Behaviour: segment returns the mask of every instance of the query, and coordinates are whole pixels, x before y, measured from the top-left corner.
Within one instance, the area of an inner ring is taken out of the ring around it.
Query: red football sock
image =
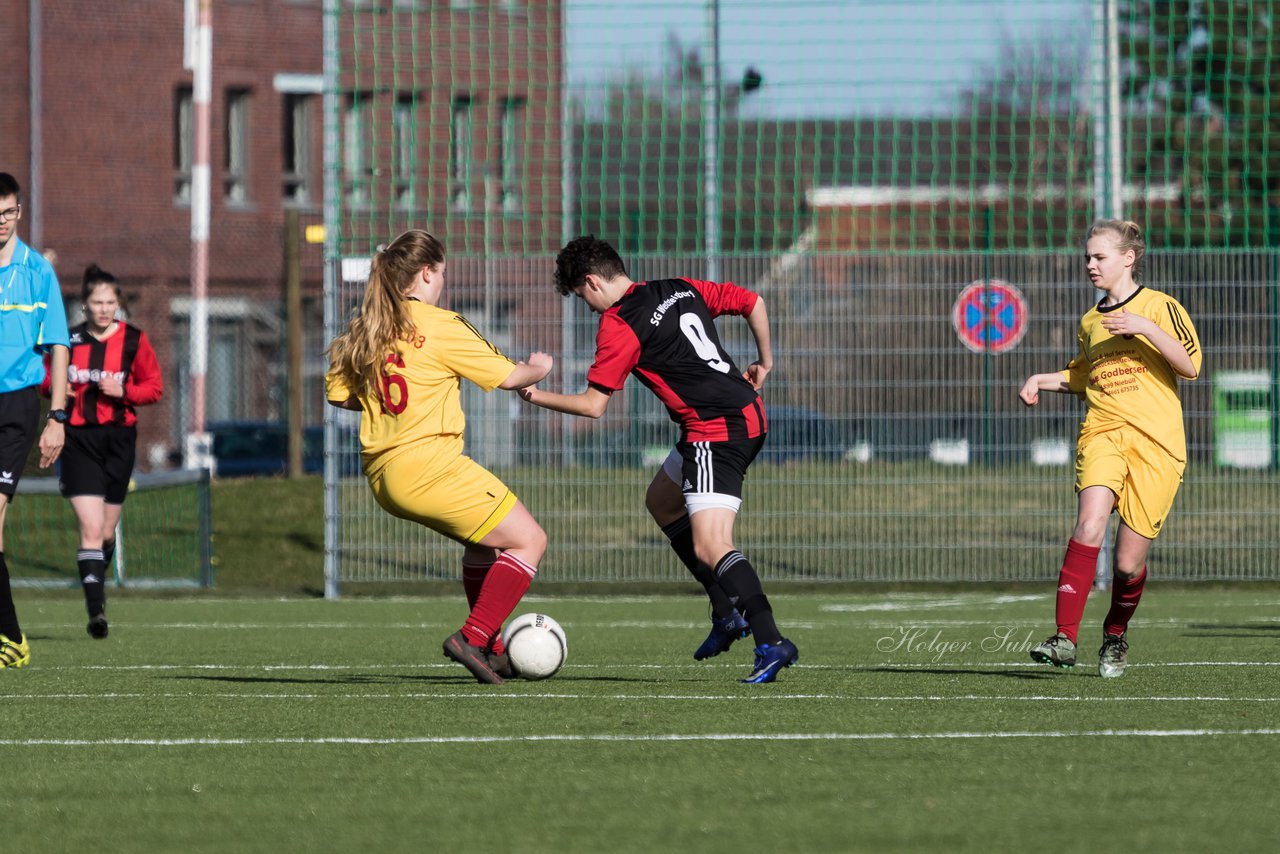
[[[474,608],[479,596],[486,576],[493,565],[493,561],[481,563],[469,563],[464,559],[462,566],[462,581],[469,609]],[[500,631],[493,639],[492,648],[493,652],[500,654],[506,651]]]
[[[1138,575],[1127,578],[1117,573],[1113,580],[1111,605],[1104,622],[1104,630],[1105,634],[1120,635],[1124,633],[1141,597],[1147,576],[1147,569],[1145,565]]]
[[[484,648],[497,636],[504,621],[508,618],[527,590],[536,572],[537,568],[505,551],[494,563],[487,573],[476,601],[462,629],[463,634],[471,645]]]
[[[482,563],[469,563],[465,559],[462,563],[462,581],[469,608],[473,608],[478,598],[486,576],[489,570],[493,565],[493,561]]]
[[[1075,644],[1086,602],[1095,574],[1100,547],[1090,547],[1071,539],[1068,544],[1062,567],[1060,571],[1056,602],[1056,620],[1058,632],[1065,635]]]

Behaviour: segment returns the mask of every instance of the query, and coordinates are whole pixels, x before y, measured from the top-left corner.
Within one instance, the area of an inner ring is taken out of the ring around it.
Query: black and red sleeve
[[[157,402],[163,394],[163,377],[154,351],[145,334],[138,329],[138,338],[136,342],[136,350],[124,386],[124,401],[131,406],[146,405]]]

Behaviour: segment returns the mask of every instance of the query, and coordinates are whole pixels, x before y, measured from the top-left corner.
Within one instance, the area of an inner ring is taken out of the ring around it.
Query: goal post
[[[212,586],[212,525],[210,479],[207,470],[178,470],[134,475],[117,534],[112,580],[117,588],[206,588]],[[14,587],[58,588],[79,586],[77,571],[78,525],[70,503],[60,495],[57,477],[23,478],[7,514],[5,553]]]

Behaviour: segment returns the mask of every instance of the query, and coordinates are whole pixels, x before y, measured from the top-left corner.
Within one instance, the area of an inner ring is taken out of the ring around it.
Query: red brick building
[[[0,0],[6,43],[0,66],[6,88],[0,122],[0,170],[12,173],[24,187],[20,236],[53,259],[74,323],[83,268],[95,262],[120,277],[132,319],[152,338],[167,379],[166,398],[140,418],[139,467],[152,468],[180,445],[188,409],[186,376],[191,257],[192,73],[184,68],[184,9],[180,0],[132,0],[121,2]],[[343,250],[357,252],[412,223],[445,235],[452,251],[478,253],[486,244],[525,253],[553,250],[559,239],[561,10],[559,1],[453,0],[431,4],[342,0],[338,7]],[[221,0],[213,3],[213,79],[211,129],[210,319],[207,420],[283,420],[285,413],[284,231],[287,209],[297,209],[303,226],[322,222],[324,21],[322,0]],[[320,420],[323,355],[321,246],[303,243],[306,421]],[[450,272],[466,290],[466,264]],[[375,49],[371,38],[375,25],[385,36]]]

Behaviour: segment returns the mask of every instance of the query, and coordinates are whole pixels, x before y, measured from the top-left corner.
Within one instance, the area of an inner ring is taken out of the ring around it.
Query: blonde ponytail
[[[394,350],[396,341],[411,336],[415,330],[405,298],[419,272],[425,267],[436,267],[444,262],[444,248],[441,242],[427,231],[411,230],[404,233],[374,255],[360,311],[350,322],[347,329],[332,342],[329,349],[330,360],[340,380],[358,399],[369,400],[379,396],[379,377],[384,361]]]

